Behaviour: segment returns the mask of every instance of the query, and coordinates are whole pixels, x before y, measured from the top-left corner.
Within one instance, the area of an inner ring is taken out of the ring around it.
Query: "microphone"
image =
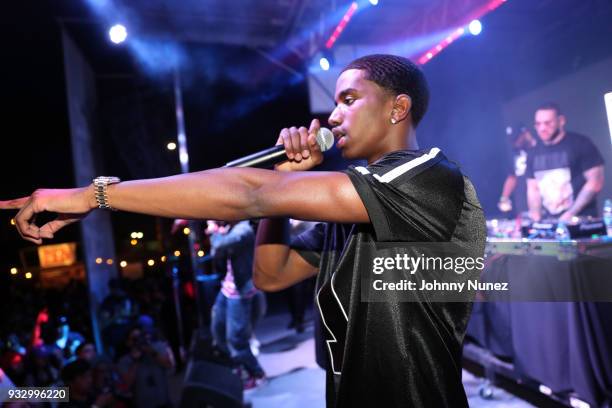
[[[283,145],[278,145],[244,157],[235,160],[227,163],[224,167],[270,167],[276,164],[286,161],[287,157],[285,153],[285,149]],[[328,129],[323,127],[318,130],[316,137],[316,141],[321,151],[324,152],[330,149],[334,143],[334,138],[333,133]]]

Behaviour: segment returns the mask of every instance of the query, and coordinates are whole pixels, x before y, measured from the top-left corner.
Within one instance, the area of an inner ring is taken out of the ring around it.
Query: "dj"
[[[535,113],[535,129],[542,143],[540,143],[531,150],[528,157],[527,167],[528,202],[530,217],[537,222],[542,218],[557,218],[561,221],[569,221],[575,216],[597,216],[596,196],[602,190],[604,183],[604,162],[600,153],[593,143],[585,136],[565,131],[566,119],[557,104],[549,103],[539,107]]]

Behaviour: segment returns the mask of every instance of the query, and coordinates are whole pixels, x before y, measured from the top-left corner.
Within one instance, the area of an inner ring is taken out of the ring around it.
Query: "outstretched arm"
[[[235,220],[266,217],[290,217],[298,219],[350,223],[364,223],[370,221],[362,202],[347,175],[337,172],[284,172],[256,169],[217,169],[157,179],[130,181],[108,186],[108,202],[114,209],[137,213],[174,218]],[[37,190],[30,197],[0,202],[0,209],[22,208],[15,218],[17,227],[22,237],[38,244],[45,238],[52,238],[55,232],[66,225],[76,221],[96,207],[93,185],[83,188],[64,190]],[[60,218],[39,227],[34,223],[36,214],[44,211],[60,213]]]

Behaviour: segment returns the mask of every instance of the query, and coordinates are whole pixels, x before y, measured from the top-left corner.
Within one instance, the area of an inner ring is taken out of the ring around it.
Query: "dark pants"
[[[240,364],[253,376],[262,376],[264,372],[251,350],[249,341],[253,332],[253,316],[257,316],[261,315],[260,311],[261,303],[258,297],[264,295],[260,293],[250,298],[240,298],[234,299],[228,298],[219,291],[212,312],[212,332],[215,345],[222,351],[230,355],[235,362]]]

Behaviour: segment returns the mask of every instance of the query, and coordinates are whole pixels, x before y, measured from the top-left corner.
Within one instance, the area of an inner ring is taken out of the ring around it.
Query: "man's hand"
[[[498,205],[498,209],[503,212],[508,212],[512,210],[512,202],[508,197],[504,197],[502,196],[499,200]]]
[[[31,196],[5,201],[0,201],[0,209],[21,209],[15,217],[16,227],[22,238],[37,244],[41,244],[43,239],[51,239],[58,230],[85,217],[91,210],[97,207],[93,185],[88,187],[71,189],[38,189]],[[39,227],[35,223],[37,214],[44,211],[58,213],[58,218]]]
[[[559,221],[567,223],[571,222],[574,216],[576,216],[569,210],[565,212],[559,217]]]
[[[538,211],[529,211],[529,217],[532,221],[537,222],[539,222],[540,221],[542,217],[540,212]]]
[[[323,162],[323,155],[316,141],[316,135],[321,126],[317,119],[313,119],[309,129],[303,127],[297,128],[293,127],[289,128],[285,128],[281,130],[277,145],[284,145],[288,160],[276,166],[276,170],[281,171],[306,171]]]

